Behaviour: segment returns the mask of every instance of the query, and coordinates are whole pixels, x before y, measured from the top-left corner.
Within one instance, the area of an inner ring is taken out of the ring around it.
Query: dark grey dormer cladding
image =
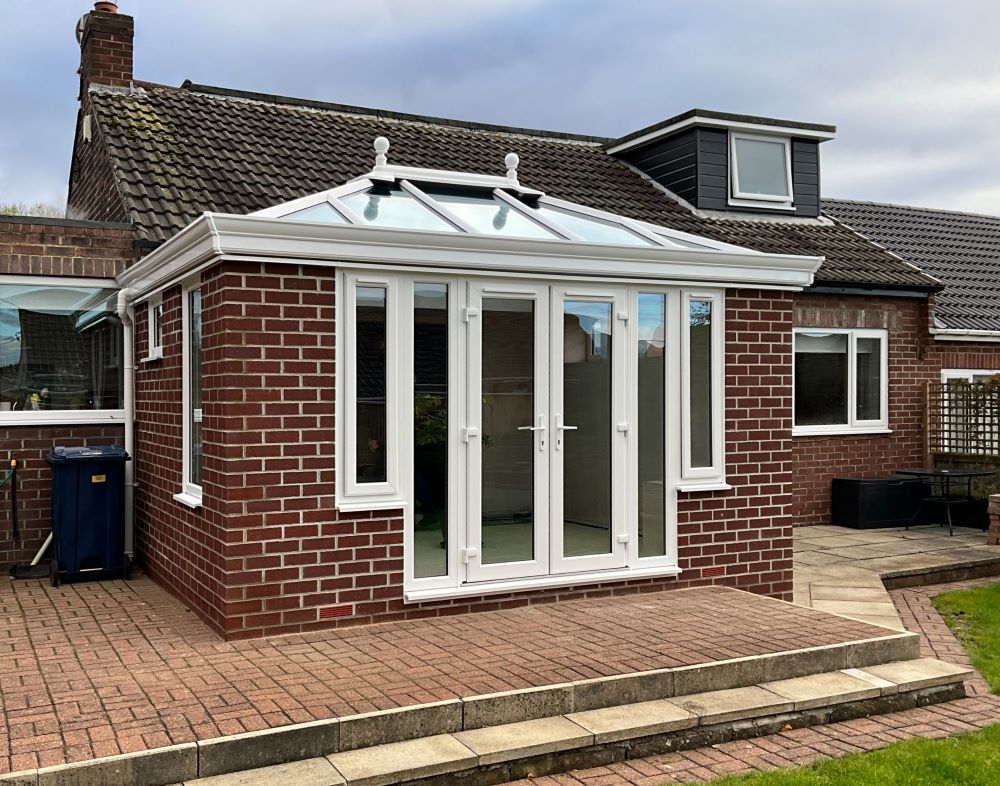
[[[729,201],[729,131],[723,128],[694,127],[654,141],[647,145],[622,152],[620,157],[647,174],[666,188],[699,209],[788,215],[790,211],[731,205]],[[791,142],[791,159],[794,215],[814,217],[820,214],[819,145],[817,140],[792,137]]]

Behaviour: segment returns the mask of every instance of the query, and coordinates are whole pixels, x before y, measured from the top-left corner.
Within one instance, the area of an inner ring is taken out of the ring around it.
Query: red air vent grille
[[[349,604],[343,605],[331,606],[324,607],[319,610],[319,619],[328,619],[353,616],[353,606]]]
[[[702,569],[702,577],[706,578],[715,577],[720,577],[725,575],[725,566],[715,566]]]

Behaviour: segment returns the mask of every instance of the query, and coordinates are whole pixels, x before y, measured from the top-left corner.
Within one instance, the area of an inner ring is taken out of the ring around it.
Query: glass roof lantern
[[[709,250],[731,250],[734,246],[547,196],[543,192],[521,186],[517,173],[519,157],[512,152],[505,157],[506,176],[498,176],[387,165],[388,140],[381,136],[375,140],[376,162],[372,171],[341,186],[257,212],[252,215],[306,222],[428,232],[440,232],[546,241]]]

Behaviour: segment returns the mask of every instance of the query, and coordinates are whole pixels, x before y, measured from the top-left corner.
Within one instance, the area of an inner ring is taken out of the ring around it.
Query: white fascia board
[[[472,173],[401,166],[376,167],[369,173],[348,182],[353,182],[363,179],[386,181],[406,180],[493,189],[498,188],[512,190],[521,195],[540,196],[544,193],[534,189],[524,187],[512,182],[506,177]]]
[[[835,132],[822,131],[788,126],[760,124],[706,117],[696,115],[619,144],[607,149],[607,154],[615,154],[647,144],[659,138],[676,133],[692,126],[710,127],[775,135],[784,135],[821,140],[835,139]]]
[[[939,340],[962,341],[1000,342],[1000,330],[996,331],[992,330],[970,330],[937,328],[931,327],[929,330],[930,334]]]
[[[419,266],[432,269],[468,270],[480,273],[526,273],[584,277],[611,277],[658,282],[695,281],[704,284],[799,289],[810,286],[823,257],[642,246],[628,246],[407,230],[283,220],[248,216],[207,214],[118,277],[121,285],[130,289],[138,302],[172,284],[218,257],[338,266],[356,263],[385,266]]]

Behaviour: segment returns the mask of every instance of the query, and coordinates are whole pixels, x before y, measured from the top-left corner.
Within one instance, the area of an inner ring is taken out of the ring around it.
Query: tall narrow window
[[[712,403],[714,394],[712,373],[713,301],[693,298],[689,300],[688,344],[689,392],[689,416],[690,466],[695,469],[713,466],[713,447],[712,443],[713,421]]]
[[[413,296],[413,351],[414,399],[413,403],[414,447],[413,483],[415,510],[413,520],[414,578],[422,578],[448,575],[448,538],[449,406],[449,355],[448,284],[424,283],[415,282]]]
[[[387,292],[385,287],[358,286],[356,290],[355,314],[356,318],[356,483],[385,483],[387,479],[386,449],[387,429],[386,392],[387,386]]]
[[[187,368],[188,386],[187,407],[188,437],[186,448],[186,486],[193,486],[199,493],[202,482],[203,455],[202,444],[202,321],[201,292],[200,288],[191,290],[187,293],[188,303],[188,337]]]
[[[156,295],[148,304],[148,351],[147,355],[148,359],[154,359],[162,357],[163,347],[163,321],[164,309],[161,297]]]
[[[639,557],[664,556],[666,547],[665,470],[666,437],[665,430],[666,385],[665,372],[666,323],[665,318],[666,295],[653,293],[639,293],[638,298],[638,336],[637,355],[638,417],[638,513]]]

